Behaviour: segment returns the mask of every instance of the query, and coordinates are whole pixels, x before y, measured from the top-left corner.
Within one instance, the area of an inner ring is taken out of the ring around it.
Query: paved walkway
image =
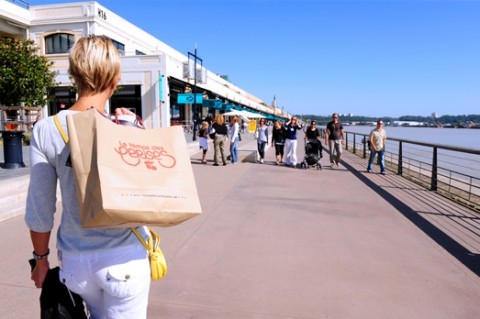
[[[341,168],[330,169],[327,159],[323,158],[324,169],[320,171],[295,169],[273,165],[273,150],[269,148],[265,164],[255,164],[251,155],[244,163],[217,167],[199,164],[200,155],[193,144],[191,148],[193,167],[203,210],[202,215],[175,227],[158,229],[169,265],[169,274],[163,281],[152,283],[148,318],[268,319],[279,318],[398,318],[475,319],[480,315],[479,218],[468,211],[395,175],[364,174],[365,160],[346,152]],[[0,305],[5,318],[38,318],[38,291],[30,281],[27,260],[30,256],[31,246],[23,219],[20,215],[0,223],[1,243]],[[244,138],[243,148],[251,148],[256,142]],[[301,145],[298,153],[303,154]]]

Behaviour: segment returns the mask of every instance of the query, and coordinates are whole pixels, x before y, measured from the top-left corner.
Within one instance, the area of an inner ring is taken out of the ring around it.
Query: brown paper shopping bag
[[[93,109],[87,111],[67,116],[67,120],[72,164],[76,178],[81,222],[84,227],[122,227],[142,225],[173,226],[201,213],[201,208],[185,139],[183,132],[180,127],[173,127],[143,130],[133,127],[117,125]]]

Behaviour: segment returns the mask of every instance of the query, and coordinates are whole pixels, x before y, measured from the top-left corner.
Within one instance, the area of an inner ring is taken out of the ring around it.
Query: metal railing
[[[394,138],[388,138],[385,153],[385,163],[387,169],[431,190],[465,205],[480,213],[480,150],[414,141]],[[346,150],[365,158],[369,157],[369,152],[366,141],[370,136],[363,134],[346,132]]]

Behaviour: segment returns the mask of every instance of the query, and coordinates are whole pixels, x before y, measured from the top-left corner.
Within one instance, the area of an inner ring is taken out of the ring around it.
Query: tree
[[[24,102],[28,106],[43,106],[51,99],[48,95],[56,85],[54,80],[56,73],[50,69],[53,63],[42,56],[37,55],[38,49],[32,40],[15,40],[8,38],[0,38],[0,103],[7,106],[17,106],[20,102]]]

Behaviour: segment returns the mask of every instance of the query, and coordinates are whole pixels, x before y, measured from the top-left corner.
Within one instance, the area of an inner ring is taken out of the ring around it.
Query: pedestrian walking
[[[297,131],[302,129],[304,127],[298,123],[298,119],[296,117],[292,117],[290,121],[285,124],[286,131],[285,152],[286,156],[285,160],[285,164],[288,166],[296,167],[297,163],[297,153],[296,155],[297,147]]]
[[[345,134],[342,123],[339,121],[339,117],[337,113],[333,113],[332,117],[332,121],[327,124],[325,131],[325,144],[329,146],[329,153],[330,157],[331,167],[337,166],[337,168],[340,164],[342,149],[342,145],[345,140]]]
[[[54,219],[57,201],[57,181],[60,186],[63,206],[57,236],[58,259],[60,264],[60,280],[73,292],[81,296],[85,302],[91,318],[146,318],[150,283],[150,264],[147,252],[130,228],[84,228],[81,224],[75,179],[69,158],[70,152],[60,133],[60,127],[67,134],[66,116],[87,110],[93,107],[105,115],[104,106],[115,90],[120,79],[121,59],[117,49],[108,37],[102,36],[89,36],[78,40],[69,52],[69,72],[77,87],[78,99],[70,109],[60,111],[56,116],[56,121],[51,117],[39,121],[33,129],[30,148],[31,152],[30,182],[28,190],[25,219],[33,246],[33,257],[37,262],[30,276],[38,289],[42,287],[49,269],[49,242],[54,223]],[[135,115],[126,109],[116,109],[116,115]],[[146,240],[148,236],[141,226],[138,230]]]
[[[200,129],[198,133],[199,139],[199,146],[202,151],[202,156],[201,163],[203,164],[207,164],[206,157],[207,152],[209,148],[208,145],[208,134],[209,124],[207,121],[203,121],[202,120]]]
[[[238,161],[238,149],[239,135],[240,137],[238,118],[235,114],[231,119],[230,124],[229,130],[230,150],[231,163],[235,165]]]
[[[268,126],[265,125],[265,119],[261,118],[259,122],[259,126],[257,128],[257,134],[256,132],[257,140],[257,148],[259,156],[260,163],[264,163],[265,151],[265,146],[267,145],[268,141]]]
[[[367,170],[370,174],[372,171],[372,167],[375,156],[378,154],[378,161],[380,168],[380,173],[384,176],[386,172],[385,167],[385,162],[384,155],[387,136],[386,132],[383,127],[383,120],[379,119],[376,124],[376,128],[372,130],[369,137],[370,155]]]
[[[274,126],[272,132],[272,147],[276,148],[275,149],[276,163],[277,166],[283,162],[285,139],[287,133],[285,128],[279,120],[275,121]]]
[[[212,125],[212,129],[215,133],[214,140],[213,145],[214,143],[214,166],[219,166],[220,160],[224,166],[227,165],[225,152],[224,145],[227,137],[228,131],[226,124],[225,126],[224,118],[222,114],[218,114],[215,119],[214,123]]]

